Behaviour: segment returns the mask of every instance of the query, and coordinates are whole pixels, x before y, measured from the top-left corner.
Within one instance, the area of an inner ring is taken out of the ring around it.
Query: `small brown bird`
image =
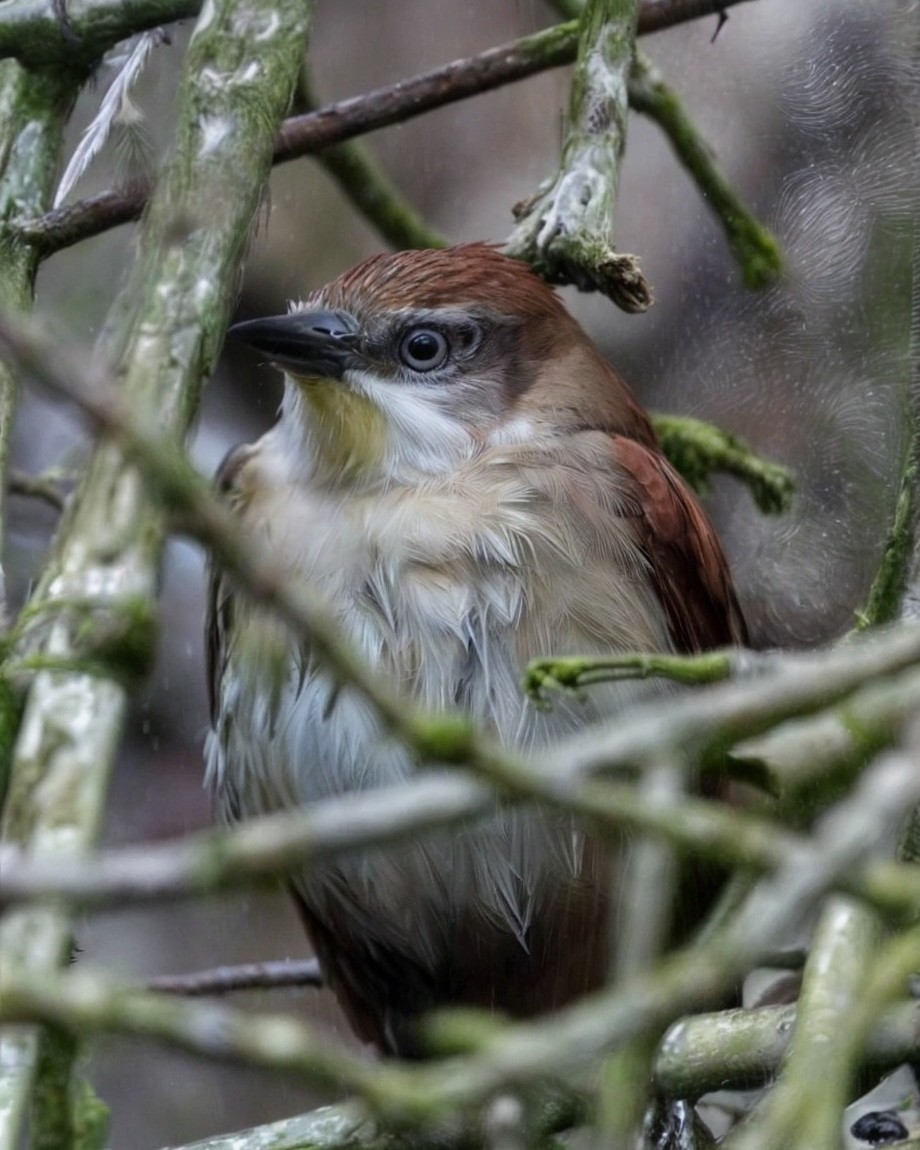
[[[527,267],[483,243],[443,250],[411,251],[369,258],[283,315],[240,324],[230,332],[286,372],[280,420],[258,443],[231,452],[219,480],[241,518],[262,535],[281,571],[323,590],[344,629],[370,662],[424,708],[461,708],[504,744],[525,752],[623,709],[646,687],[621,682],[592,691],[588,700],[560,698],[548,712],[529,705],[520,688],[523,668],[533,656],[641,651],[691,652],[745,641],[745,629],[721,547],[698,501],[662,455],[648,416],[553,292]],[[610,861],[562,815],[497,807],[480,825],[305,869],[291,883],[323,970],[359,1036],[393,1055],[417,1055],[416,1020],[437,1005],[469,1003],[523,1016],[548,1010],[602,983],[607,966]],[[421,770],[356,692],[335,685],[320,663],[214,575],[208,625],[213,728],[207,746],[208,771],[224,818],[239,819],[346,792],[398,784]]]

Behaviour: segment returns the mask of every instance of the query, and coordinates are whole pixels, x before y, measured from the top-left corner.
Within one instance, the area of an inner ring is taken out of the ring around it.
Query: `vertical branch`
[[[852,1013],[876,957],[880,931],[876,913],[855,900],[838,896],[828,899],[813,937],[797,1008],[795,1029],[783,1071],[762,1112],[731,1142],[732,1150],[833,1150],[839,1145],[839,1134],[850,1070],[850,1045],[842,1038],[851,1022]]]
[[[507,243],[507,253],[530,263],[549,282],[575,285],[584,290],[601,290],[626,311],[642,311],[648,307],[652,296],[634,257],[615,253],[610,240],[628,117],[628,80],[634,57],[638,9],[637,0],[588,0],[583,12],[578,57],[572,86],[567,129],[560,168],[548,187],[515,210],[519,221]]]
[[[52,74],[26,72],[16,61],[0,61],[0,221],[0,306],[6,311],[29,308],[39,259],[34,248],[16,237],[17,223],[45,212],[49,207],[64,123],[79,87],[81,75],[61,69]],[[18,396],[16,381],[8,367],[0,362],[0,539],[5,537],[6,483],[8,455]],[[0,629],[6,612],[3,576],[0,568]]]
[[[180,93],[176,141],[148,211],[128,285],[114,305],[105,329],[104,347],[118,365],[127,402],[145,423],[179,439],[185,435],[197,405],[201,380],[214,361],[231,308],[251,224],[269,175],[274,136],[294,89],[308,23],[310,0],[220,0],[206,9],[189,45]],[[64,860],[86,851],[95,841],[126,709],[129,674],[147,666],[153,635],[152,615],[162,531],[139,476],[119,446],[105,441],[96,450],[70,516],[62,526],[53,557],[16,633],[16,654],[34,653],[75,663],[92,661],[94,673],[40,671],[31,684],[13,760],[2,835],[35,855]],[[9,969],[24,963],[33,971],[54,969],[66,958],[70,924],[64,912],[45,906],[8,915],[0,928],[0,964]],[[33,1027],[5,1032],[0,1047],[0,1149],[18,1146],[24,1110],[34,1077],[37,1037]],[[112,669],[100,674],[100,659]]]
[[[3,127],[0,142],[0,307],[23,311],[31,306],[38,256],[33,248],[16,237],[15,224],[46,210],[50,205],[64,124],[83,78],[79,74],[60,69],[53,75],[28,73],[14,60],[0,62],[0,123]],[[6,483],[9,452],[18,399],[18,384],[12,370],[0,361],[0,542],[5,539],[6,513]],[[19,705],[7,682],[0,677],[0,810],[6,794],[19,715]],[[7,1114],[14,1128],[24,1119],[27,1096],[13,1087],[6,1075],[0,1075],[0,1112]],[[0,565],[0,633],[6,626],[4,574]],[[0,1124],[0,1145],[11,1145],[13,1140],[6,1139]],[[12,1038],[13,1048],[18,1054],[17,1039]]]

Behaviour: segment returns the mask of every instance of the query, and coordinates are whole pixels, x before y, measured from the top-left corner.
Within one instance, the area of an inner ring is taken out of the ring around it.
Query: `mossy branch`
[[[706,493],[713,472],[729,473],[748,487],[759,509],[765,514],[781,514],[789,509],[794,493],[794,482],[788,469],[757,454],[740,439],[710,423],[691,418],[655,413],[653,422],[665,453],[673,465],[698,492]]]
[[[300,0],[216,0],[190,42],[179,92],[176,139],[141,230],[128,284],[116,301],[106,323],[104,349],[119,366],[121,402],[157,426],[165,440],[179,442],[191,423],[202,375],[213,362],[234,301],[238,269],[270,169],[273,137],[293,90],[308,21],[308,7]],[[58,867],[87,849],[97,836],[128,699],[123,683],[108,675],[42,669],[32,679],[13,758],[2,836],[40,858],[52,854]],[[80,489],[60,527],[54,553],[34,594],[34,602],[98,595],[116,606],[126,599],[155,599],[162,525],[135,470],[120,447],[107,443],[98,445]],[[70,932],[66,912],[49,908],[20,908],[0,923],[0,966],[24,963],[35,973],[54,971],[68,955]],[[17,1147],[37,1059],[36,1031],[18,1028],[3,1033],[0,1055],[0,1148]],[[81,621],[48,614],[48,626],[32,630],[12,655],[67,660],[80,653]],[[12,150],[26,156],[42,151],[33,144]],[[216,139],[212,127],[218,118],[225,128]],[[11,313],[13,300],[6,298],[4,312]],[[20,238],[8,240],[23,250]]]
[[[813,938],[798,1002],[795,1029],[778,1080],[761,1108],[730,1143],[732,1150],[837,1150],[850,1073],[848,1044],[840,1039],[847,1030],[856,998],[872,967],[879,943],[879,922],[869,909],[846,899],[831,898],[825,906]]]
[[[549,690],[579,692],[585,687],[607,682],[636,679],[661,678],[689,685],[701,685],[725,680],[738,670],[736,653],[714,651],[692,656],[631,653],[606,657],[579,657],[573,656],[534,659],[527,665],[524,677],[524,690],[536,704],[549,705],[544,693]]]
[[[348,1087],[384,1118],[425,1125],[480,1105],[500,1091],[542,1081],[547,1075],[569,1080],[600,1056],[658,1031],[689,1010],[715,1002],[738,976],[770,952],[777,933],[795,922],[858,866],[867,862],[874,842],[889,835],[902,816],[905,800],[917,790],[916,773],[908,756],[893,756],[877,765],[861,787],[821,822],[809,858],[795,851],[751,899],[731,926],[702,944],[686,948],[625,981],[621,986],[592,995],[542,1020],[501,1026],[492,1017],[479,1033],[469,1025],[466,1032],[478,1050],[434,1065],[415,1068],[373,1063],[332,1046],[309,1027],[285,1017],[259,1018],[221,1006],[171,1000],[112,987],[111,979],[85,970],[54,979],[6,965],[0,972],[0,1022],[13,1023],[42,1020],[82,1033],[102,1030],[146,1035],[209,1057],[297,1072],[320,1084]]]
[[[505,246],[506,253],[528,263],[551,284],[573,284],[583,290],[600,290],[627,312],[645,311],[651,303],[651,289],[643,277],[635,257],[614,251],[612,231],[628,117],[627,81],[634,55],[638,12],[637,0],[587,0],[580,19],[579,48],[559,169],[548,185],[514,209],[517,223]]]
[[[763,288],[775,280],[782,271],[782,258],[778,242],[769,230],[755,219],[717,167],[711,151],[702,139],[675,92],[666,84],[659,72],[644,53],[637,52],[630,80],[629,94],[632,107],[655,121],[667,137],[679,159],[697,186],[704,200],[715,214],[724,230],[729,246],[741,269],[745,285],[750,288]]]
[[[400,194],[362,143],[353,140],[330,146],[318,153],[317,159],[358,211],[391,247],[397,249],[442,248],[448,242],[424,221]],[[319,108],[307,73],[302,69],[298,93],[298,114],[306,114]]]
[[[917,423],[920,411],[911,417],[911,442],[903,465],[898,495],[891,524],[888,531],[880,564],[873,581],[865,606],[857,615],[856,630],[860,631],[890,622],[900,617],[904,608],[912,561],[920,542],[920,427]]]

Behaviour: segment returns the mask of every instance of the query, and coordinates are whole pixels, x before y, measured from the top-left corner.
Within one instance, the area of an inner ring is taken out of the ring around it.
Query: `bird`
[[[285,373],[278,422],[256,442],[233,449],[218,471],[217,486],[241,521],[260,537],[280,576],[306,582],[325,597],[337,623],[371,666],[421,709],[462,711],[499,744],[526,756],[621,713],[663,686],[618,681],[540,709],[525,697],[521,673],[534,656],[640,651],[689,653],[746,642],[745,624],[720,541],[695,495],[664,457],[648,414],[552,289],[527,266],[487,243],[373,255],[281,314],[238,323],[228,334]],[[608,850],[559,811],[512,808],[497,802],[481,822],[386,849],[370,850],[292,871],[290,887],[324,974],[358,1038],[388,1056],[419,1058],[426,1052],[422,1018],[435,1007],[468,1005],[524,1018],[556,1008],[605,983],[617,888]],[[403,785],[432,767],[416,762],[355,688],[337,682],[319,658],[213,569],[206,626],[211,712],[205,764],[222,819],[236,821],[349,793]]]

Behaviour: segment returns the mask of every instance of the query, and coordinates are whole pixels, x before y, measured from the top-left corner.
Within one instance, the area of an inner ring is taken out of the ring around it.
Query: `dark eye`
[[[400,342],[399,355],[403,362],[412,369],[422,372],[434,370],[443,365],[448,356],[449,350],[448,342],[442,333],[433,329],[420,327],[409,330]]]

